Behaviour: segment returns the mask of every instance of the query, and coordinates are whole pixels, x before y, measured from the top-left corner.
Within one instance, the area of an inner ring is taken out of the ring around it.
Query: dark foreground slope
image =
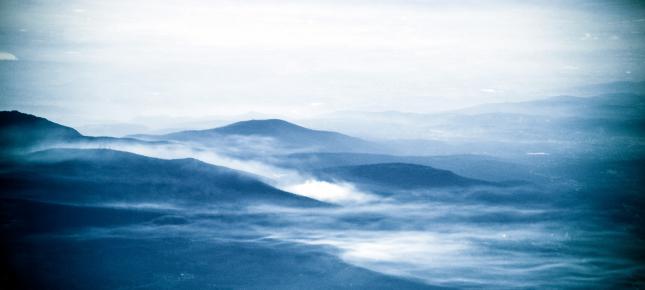
[[[226,204],[233,205],[242,202],[260,202],[299,205],[316,205],[320,203],[313,200],[276,189],[246,174],[226,168],[207,164],[194,159],[166,160],[146,157],[130,153],[103,149],[52,149],[31,154],[22,160],[3,164],[3,169],[0,173],[1,195],[7,197],[73,203],[123,203],[128,202],[174,204],[194,204],[204,206],[210,206]]]
[[[27,148],[44,143],[57,143],[74,141],[84,138],[79,132],[69,127],[63,126],[43,118],[15,111],[2,111],[0,114],[0,149],[2,153],[19,148]]]

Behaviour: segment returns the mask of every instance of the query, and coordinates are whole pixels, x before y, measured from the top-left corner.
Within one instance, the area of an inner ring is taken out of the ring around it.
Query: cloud
[[[534,285],[550,285],[554,288],[566,288],[572,285],[581,285],[577,278],[584,277],[591,285],[616,274],[625,275],[630,272],[627,267],[612,273],[597,269],[596,263],[601,260],[611,263],[623,263],[611,257],[611,252],[598,252],[597,260],[580,258],[575,252],[550,251],[561,248],[573,239],[584,239],[587,234],[601,240],[615,234],[610,231],[599,233],[581,231],[575,222],[545,219],[545,214],[551,216],[558,211],[547,207],[539,210],[517,206],[487,206],[457,202],[417,201],[413,203],[403,203],[381,200],[373,203],[318,210],[299,210],[289,209],[271,217],[279,219],[280,228],[265,227],[267,238],[316,246],[321,246],[347,263],[381,273],[402,277],[406,277],[432,285],[460,288],[482,288],[513,289],[530,287]],[[490,216],[505,216],[504,222],[491,221]],[[264,212],[276,214],[276,208],[266,208]],[[590,214],[583,211],[574,214]]]
[[[304,208],[280,207],[269,205],[254,205],[243,210],[229,211],[225,208],[209,207],[184,209],[165,204],[107,204],[103,206],[119,207],[133,209],[170,211],[189,223],[181,225],[149,223],[111,228],[93,228],[75,235],[80,239],[122,237],[128,238],[182,236],[216,241],[277,244],[296,243],[318,248],[331,255],[335,255],[346,263],[380,273],[412,279],[434,285],[456,288],[502,288],[515,289],[542,285],[546,288],[582,288],[632,274],[633,264],[614,255],[610,247],[600,247],[612,239],[625,240],[621,229],[600,230],[585,225],[596,214],[582,208],[558,208],[555,204],[540,206],[520,197],[517,203],[499,204],[482,204],[468,194],[455,195],[450,201],[442,201],[437,194],[409,202],[377,197],[356,189],[352,184],[320,181],[293,170],[278,168],[264,162],[233,158],[215,150],[231,151],[224,148],[211,148],[195,147],[188,144],[130,145],[114,143],[101,146],[163,158],[194,157],[207,162],[244,170],[265,176],[280,188],[317,199],[343,205],[338,207]],[[497,195],[522,194],[515,189],[495,189]],[[421,197],[425,192],[411,194]],[[231,219],[221,219],[225,214]],[[587,253],[594,253],[594,257],[589,257]],[[232,227],[230,220],[237,221]],[[96,143],[85,147],[100,145]]]
[[[364,203],[376,200],[376,196],[357,190],[351,183],[334,183],[316,180],[295,170],[288,169],[275,166],[264,160],[233,157],[240,147],[247,146],[246,150],[264,152],[266,144],[259,144],[252,142],[241,142],[229,147],[224,146],[218,147],[204,147],[193,144],[176,143],[166,144],[132,144],[116,142],[95,143],[90,142],[86,143],[75,143],[56,146],[61,147],[89,149],[94,148],[99,148],[125,151],[145,156],[164,159],[194,158],[213,165],[221,166],[250,173],[267,183],[280,189],[326,202],[341,204],[351,204]],[[272,151],[270,153],[280,153]]]
[[[316,199],[322,201],[334,203],[363,203],[376,200],[376,197],[372,195],[358,191],[354,186],[348,183],[332,183],[324,181],[320,181],[312,179],[308,179],[302,183],[285,187],[286,190],[294,193]]]
[[[0,61],[16,61],[19,59],[13,54],[8,52],[4,52],[0,51]]]
[[[228,156],[226,152],[215,151],[215,149],[210,147],[205,147],[191,146],[179,143],[165,144],[129,144],[116,142],[98,143],[93,143],[74,143],[58,147],[65,147],[86,149],[95,148],[110,149],[124,151],[155,158],[168,159],[194,158],[209,164],[226,167],[246,172],[272,180],[285,179],[293,174],[291,171],[284,169],[275,167],[259,161],[239,159]],[[225,151],[229,148],[220,148]]]

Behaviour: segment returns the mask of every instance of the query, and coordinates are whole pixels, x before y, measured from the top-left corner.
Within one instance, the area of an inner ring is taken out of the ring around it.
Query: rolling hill
[[[499,182],[513,180],[523,180],[537,182],[544,182],[544,177],[537,174],[527,166],[510,162],[489,156],[477,155],[453,155],[431,156],[408,156],[356,153],[297,153],[284,156],[278,156],[274,158],[276,165],[283,167],[294,168],[298,170],[313,171],[329,167],[351,166],[384,163],[404,163],[422,165],[449,170],[459,175],[471,178]]]
[[[378,190],[385,189],[396,189],[411,190],[435,188],[456,187],[487,186],[493,186],[498,184],[481,180],[473,179],[460,176],[450,171],[438,169],[432,167],[414,164],[398,163],[381,163],[375,164],[326,168],[319,171],[318,176],[326,180],[340,180],[349,182],[360,185],[364,187]]]
[[[131,137],[147,140],[168,140],[190,142],[204,145],[229,146],[248,149],[248,151],[257,150],[259,144],[266,144],[262,149],[271,148],[283,150],[318,152],[377,152],[382,149],[377,145],[367,141],[335,132],[309,129],[278,119],[270,119],[266,120],[254,120],[238,122],[225,126],[212,129],[184,131],[163,135],[131,135]]]
[[[51,149],[30,154],[24,160],[4,162],[0,178],[2,197],[38,200],[42,201],[81,204],[123,203],[127,202],[136,203],[196,205],[207,206],[228,204],[233,205],[255,202],[309,206],[323,204],[313,200],[276,189],[247,174],[223,167],[215,166],[193,159],[183,159],[167,160],[147,157],[130,153],[104,149]]]

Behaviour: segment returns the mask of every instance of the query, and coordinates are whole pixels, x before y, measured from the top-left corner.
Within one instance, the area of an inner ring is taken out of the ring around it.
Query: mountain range
[[[6,147],[19,148],[31,148],[36,144],[49,144],[50,149],[38,150],[15,159],[9,158],[2,163],[4,169],[0,174],[0,182],[5,189],[4,198],[24,198],[50,202],[99,204],[104,203],[134,202],[156,204],[188,204],[217,205],[256,202],[289,204],[308,206],[322,204],[313,200],[277,189],[259,180],[253,175],[223,167],[209,164],[193,159],[159,159],[108,149],[69,149],[55,148],[59,144],[97,141],[97,137],[83,136],[75,130],[35,116],[12,111],[0,113],[3,122],[0,130],[6,137],[23,132],[24,142],[15,141]],[[370,145],[365,141],[335,132],[312,130],[280,120],[269,119],[240,122],[210,130],[186,131],[158,136],[146,136],[148,141],[126,138],[126,142],[180,142],[198,143],[220,138],[237,137],[270,138],[289,148],[314,148],[313,152],[288,155],[275,155],[275,159],[283,161],[274,164],[311,172],[323,179],[336,179],[373,187],[395,187],[405,189],[415,189],[451,186],[462,187],[478,185],[494,185],[490,182],[461,176],[450,171],[437,169],[428,166],[428,158],[409,156],[376,155],[365,153],[314,153],[323,148],[341,150],[346,149],[359,150]],[[470,160],[501,168],[509,164],[471,155]],[[109,142],[121,142],[119,138],[110,138]],[[315,143],[321,143],[324,147],[310,147]],[[455,156],[447,160],[465,160]],[[318,163],[311,163],[311,157],[318,159]],[[462,164],[461,169],[470,167]],[[101,184],[111,184],[107,188]],[[434,161],[442,159],[435,156]],[[483,171],[475,169],[470,172]]]
[[[9,144],[13,148],[22,148],[32,153],[23,154],[18,158],[7,158],[2,164],[4,169],[0,174],[0,181],[5,189],[4,197],[13,198],[27,198],[41,201],[71,203],[116,203],[120,202],[202,204],[202,205],[259,202],[289,204],[308,206],[322,204],[313,200],[277,189],[261,181],[251,174],[209,164],[193,159],[159,159],[108,149],[67,149],[57,148],[58,144],[72,144],[82,142],[134,142],[140,145],[151,145],[147,142],[180,142],[209,144],[210,140],[218,140],[232,137],[269,138],[278,142],[272,145],[312,150],[308,153],[265,156],[284,161],[272,164],[312,172],[323,178],[329,178],[364,184],[381,185],[398,180],[408,180],[397,185],[401,188],[411,188],[453,186],[492,185],[490,182],[460,176],[452,172],[421,165],[429,160],[419,157],[401,157],[352,152],[368,151],[373,148],[367,141],[334,132],[312,130],[280,120],[256,120],[236,123],[226,126],[208,130],[186,131],[157,136],[135,136],[147,139],[85,137],[73,129],[33,116],[13,111],[0,113],[3,122],[0,127],[0,132],[9,137],[24,131],[25,141]],[[304,159],[307,154],[320,154],[317,158],[326,157],[327,161],[314,166]],[[499,167],[509,165],[504,163],[479,158],[479,162]],[[319,150],[345,150],[349,153],[315,153]],[[256,139],[243,139],[252,145]],[[470,172],[484,172],[480,168]],[[33,148],[36,143],[43,148]],[[280,153],[286,150],[278,147]],[[101,184],[111,184],[107,188]],[[462,169],[469,166],[461,165]]]
[[[462,109],[437,113],[413,113],[392,111],[378,112],[362,112],[352,111],[331,113],[303,120],[304,124],[331,130],[338,130],[374,140],[392,150],[388,151],[397,155],[441,155],[470,153],[496,156],[515,159],[528,153],[542,152],[563,157],[583,154],[599,156],[610,156],[620,150],[628,150],[630,154],[645,154],[637,145],[645,128],[645,94],[638,92],[595,95],[590,97],[559,96],[537,100],[520,102],[484,104]]]
[[[277,189],[259,180],[251,174],[205,163],[191,158],[170,160],[147,157],[131,153],[107,149],[69,149],[59,148],[94,142],[99,144],[130,143],[142,145],[151,145],[145,141],[127,138],[93,137],[84,136],[75,130],[39,117],[14,111],[0,113],[0,135],[3,139],[0,178],[3,198],[23,198],[51,202],[96,204],[130,202],[159,204],[200,204],[204,206],[254,202],[275,203],[309,206],[323,204],[314,200]]]
[[[267,119],[265,120],[253,120],[237,122],[226,126],[211,129],[183,131],[161,135],[131,135],[130,137],[149,140],[181,141],[195,143],[206,146],[232,146],[244,149],[248,151],[278,149],[282,151],[301,152],[372,152],[383,150],[376,144],[357,138],[334,132],[308,129],[283,120],[275,119]]]
[[[122,138],[84,136],[75,129],[19,112],[0,112],[0,243],[1,267],[0,288],[16,289],[159,288],[185,289],[218,288],[251,289],[268,287],[279,289],[421,289],[436,288],[425,278],[456,272],[457,285],[451,289],[495,284],[464,284],[462,273],[473,272],[501,262],[510,269],[492,267],[493,274],[474,279],[495,280],[525,266],[542,279],[556,272],[566,272],[560,280],[587,281],[590,277],[602,279],[624,267],[630,280],[641,261],[642,243],[626,234],[642,235],[642,159],[630,155],[622,139],[640,149],[639,126],[623,128],[620,122],[638,121],[639,97],[585,99],[562,97],[538,102],[544,113],[529,115],[512,105],[502,106],[506,112],[458,113],[432,117],[439,123],[426,122],[425,116],[391,126],[399,131],[414,130],[417,126],[441,124],[452,135],[464,134],[469,144],[430,140],[366,140],[334,132],[313,130],[278,119],[244,121],[213,129],[185,131],[163,135],[138,135]],[[625,146],[615,151],[635,160],[602,161],[603,151],[581,151],[589,144]],[[437,156],[401,153],[437,151],[438,145],[457,154]],[[578,127],[540,125],[566,120],[582,120]],[[592,252],[608,264],[599,268],[595,261],[584,262]],[[499,156],[514,150],[526,158],[507,159]],[[474,148],[499,154],[492,156],[471,154]],[[555,118],[548,114],[548,106],[562,107]],[[611,254],[608,244],[616,244],[621,256]],[[432,272],[422,280],[407,274]],[[258,176],[234,168],[258,169]],[[557,147],[570,154],[549,154]],[[198,158],[177,158],[174,151]],[[442,268],[456,258],[458,267]],[[607,102],[594,108],[584,102]],[[597,125],[580,117],[588,113]],[[616,121],[617,128],[608,125],[604,118]],[[611,110],[627,112],[622,119]],[[438,127],[423,127],[435,134]],[[591,287],[601,280],[589,280]],[[376,121],[371,128],[381,128]]]
[[[194,159],[181,159],[167,160],[147,157],[135,154],[105,149],[50,149],[29,154],[20,161],[4,163],[0,181],[6,198],[25,198],[51,202],[92,204],[111,203],[186,204],[205,206],[230,205],[253,202],[276,203],[309,206],[322,204],[311,199],[279,190],[260,181],[248,174],[223,167],[211,165]]]

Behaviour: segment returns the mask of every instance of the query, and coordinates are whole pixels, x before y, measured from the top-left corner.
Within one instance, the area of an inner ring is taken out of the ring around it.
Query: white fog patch
[[[0,51],[0,61],[17,61],[18,59],[14,54],[7,52]]]
[[[343,257],[348,260],[352,260],[362,262],[382,261],[387,262],[405,261],[410,257],[416,257],[419,263],[431,263],[437,266],[456,263],[454,257],[465,251],[469,248],[467,244],[443,239],[438,236],[422,232],[378,232],[374,233],[358,234],[354,238],[348,239],[323,239],[315,241],[313,243],[333,245],[344,250]],[[373,238],[378,234],[378,238]]]
[[[376,197],[370,194],[365,193],[358,190],[352,185],[348,183],[332,183],[313,179],[309,179],[301,183],[284,187],[285,190],[301,195],[322,201],[341,204],[350,203],[363,203],[376,200]]]
[[[347,263],[382,273],[421,280],[430,285],[437,285],[479,288],[494,281],[497,288],[509,289],[526,287],[534,284],[539,277],[555,272],[583,270],[596,261],[589,260],[583,261],[573,256],[563,255],[540,255],[538,249],[557,248],[566,238],[562,234],[548,230],[540,226],[504,227],[486,227],[482,229],[475,224],[453,224],[439,224],[437,229],[404,230],[400,229],[386,230],[363,230],[359,229],[337,230],[314,229],[299,231],[286,231],[269,235],[269,238],[300,243],[309,245],[331,247],[330,253],[334,254]]]
[[[268,240],[285,241],[320,247],[349,264],[381,273],[423,281],[429,285],[465,288],[517,289],[540,285],[547,288],[560,288],[564,285],[576,285],[576,281],[551,280],[545,281],[544,277],[564,277],[575,279],[582,277],[592,284],[616,274],[597,268],[597,263],[608,263],[618,267],[625,267],[626,261],[612,258],[610,253],[597,252],[597,256],[583,259],[574,252],[564,253],[559,250],[573,242],[603,235],[611,236],[616,234],[578,228],[574,223],[544,219],[544,214],[557,217],[559,210],[548,207],[519,207],[515,205],[501,205],[493,206],[465,203],[424,201],[408,203],[385,199],[381,199],[374,202],[361,204],[348,204],[339,208],[310,209],[276,208],[253,208],[251,212],[273,214],[272,218],[279,219],[280,224],[292,223],[287,227],[261,229]],[[501,217],[500,221],[490,220],[491,215]],[[626,268],[620,275],[630,272]]]

